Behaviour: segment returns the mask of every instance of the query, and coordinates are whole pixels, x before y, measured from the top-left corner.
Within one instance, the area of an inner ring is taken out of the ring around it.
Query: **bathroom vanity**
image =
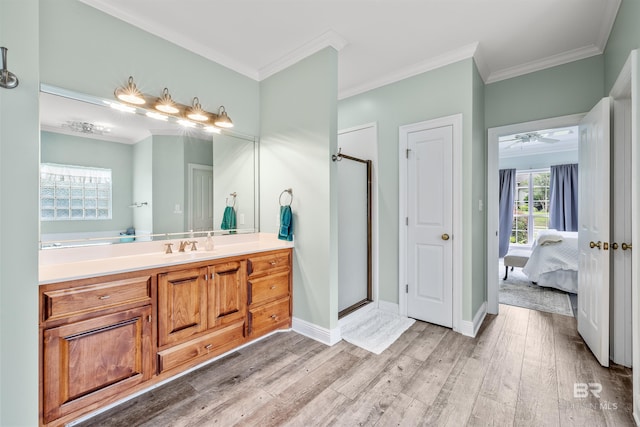
[[[292,298],[292,243],[278,240],[269,235],[256,234],[252,237],[228,236],[227,243],[216,245],[214,251],[199,251],[168,254],[162,252],[162,242],[150,242],[139,245],[138,251],[153,248],[152,252],[88,259],[85,255],[64,259],[58,254],[43,254],[49,259],[44,265],[41,258],[39,297],[41,424],[47,426],[62,425],[209,361],[213,358],[276,330],[291,328]]]

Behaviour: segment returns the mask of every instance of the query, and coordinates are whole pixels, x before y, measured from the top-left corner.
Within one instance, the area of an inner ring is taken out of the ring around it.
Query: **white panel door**
[[[209,166],[197,165],[193,165],[191,179],[190,199],[189,204],[190,208],[189,229],[195,231],[207,231],[213,229],[213,168]]]
[[[610,238],[610,103],[609,98],[603,98],[580,123],[579,132],[579,239],[578,292],[578,331],[602,366],[609,366],[609,273],[610,253],[608,249]]]
[[[452,162],[453,126],[445,126],[437,128],[413,132],[408,135],[407,202],[408,222],[407,245],[407,262],[408,280],[407,313],[410,317],[452,328],[453,315],[452,280],[452,246],[451,242],[452,218]]]

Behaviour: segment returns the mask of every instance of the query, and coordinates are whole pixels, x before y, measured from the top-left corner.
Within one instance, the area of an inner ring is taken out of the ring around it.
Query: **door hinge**
[[[407,160],[409,158],[409,154],[411,150],[412,149],[407,148],[406,151],[406,156]]]
[[[147,320],[150,324],[152,321],[152,316],[150,315],[148,315]]]
[[[406,226],[410,225],[409,224],[409,220],[407,216],[405,219]]]
[[[408,284],[406,284],[405,287],[405,292],[408,293]]]

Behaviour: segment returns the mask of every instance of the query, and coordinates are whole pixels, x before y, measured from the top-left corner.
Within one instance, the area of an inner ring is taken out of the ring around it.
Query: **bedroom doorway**
[[[499,271],[504,271],[504,275],[500,274],[498,297],[500,303],[575,317],[578,255],[577,231],[578,127],[568,126],[503,135],[498,138],[499,156]]]

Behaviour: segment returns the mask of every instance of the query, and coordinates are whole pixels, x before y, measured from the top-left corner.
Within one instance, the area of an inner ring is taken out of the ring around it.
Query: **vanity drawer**
[[[284,269],[290,269],[291,261],[291,251],[288,250],[273,252],[263,255],[248,257],[248,273],[250,277],[269,273]]]
[[[289,270],[249,280],[248,293],[248,305],[254,305],[289,296],[289,291],[290,273]]]
[[[151,276],[146,275],[137,277],[57,290],[47,290],[42,293],[43,303],[43,320],[47,321],[74,316],[130,304],[141,305],[151,304]]]
[[[257,308],[249,310],[248,335],[252,337],[256,337],[280,328],[290,325],[290,298],[286,298],[262,305]]]
[[[169,348],[158,353],[158,372],[161,373],[177,367],[188,362],[198,360],[202,361],[206,359],[217,355],[236,347],[242,343],[244,339],[244,320],[230,325],[184,343]]]

